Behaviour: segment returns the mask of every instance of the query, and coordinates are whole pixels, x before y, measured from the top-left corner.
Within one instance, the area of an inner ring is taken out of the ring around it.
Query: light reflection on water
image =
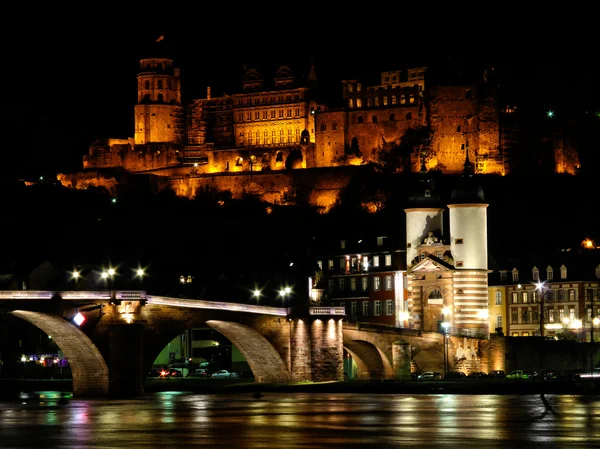
[[[25,395],[14,401],[0,402],[0,448],[144,448],[197,447],[257,448],[383,448],[408,446],[412,448],[459,447],[463,449],[516,447],[591,448],[600,445],[600,400],[597,396],[540,395],[429,395],[322,393],[266,393],[258,399],[250,395],[200,394],[168,392],[157,393],[134,399],[101,399],[87,400],[45,393],[37,395]]]

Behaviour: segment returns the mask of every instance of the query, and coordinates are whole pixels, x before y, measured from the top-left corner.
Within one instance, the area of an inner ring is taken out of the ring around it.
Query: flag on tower
[[[164,34],[160,35],[157,39],[156,42],[159,42],[164,41]]]

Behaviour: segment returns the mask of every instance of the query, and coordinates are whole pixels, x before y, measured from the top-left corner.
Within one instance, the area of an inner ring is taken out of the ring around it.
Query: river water
[[[21,393],[20,399],[0,402],[0,448],[189,448],[297,448],[301,449],[324,448],[460,448],[464,449],[525,447],[564,448],[585,448],[600,447],[600,397],[593,395],[495,395],[311,393],[265,393],[258,397],[248,394],[202,394],[179,392],[157,392],[134,399],[78,399],[51,392]]]

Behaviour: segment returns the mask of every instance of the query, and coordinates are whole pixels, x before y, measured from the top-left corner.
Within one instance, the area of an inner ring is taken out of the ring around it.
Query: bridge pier
[[[392,361],[396,380],[411,380],[411,361],[412,357],[411,352],[411,347],[410,343],[402,341],[396,341],[392,343]]]
[[[317,382],[322,381],[341,381],[344,379],[343,337],[343,320],[329,317],[315,318],[311,324],[311,350],[312,380]]]
[[[144,395],[144,383],[143,358],[144,354],[143,347],[143,340],[144,326],[140,324],[131,323],[133,324],[115,324],[111,326],[110,333],[110,361],[109,394],[114,396],[127,397],[132,397]]]

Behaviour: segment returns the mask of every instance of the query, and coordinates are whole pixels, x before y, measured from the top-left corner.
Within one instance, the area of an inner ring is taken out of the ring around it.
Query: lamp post
[[[546,288],[543,282],[538,281],[535,289],[539,291],[540,303],[540,315],[539,313],[540,321],[540,335],[541,339],[540,348],[540,373],[543,373],[543,369],[544,337],[543,333],[544,319],[544,300],[545,294],[547,290],[547,286]],[[543,375],[539,378],[543,381],[544,379]],[[543,390],[542,393],[543,396]]]
[[[444,349],[444,377],[446,377],[448,373],[449,366],[448,359],[448,337],[450,326],[450,322],[445,320],[445,317],[449,317],[447,316],[450,315],[450,310],[447,306],[442,309],[442,324],[441,322],[442,329]]]
[[[539,313],[540,321],[540,336],[543,340],[544,318],[544,299],[547,288],[544,282],[537,281],[536,290],[538,290],[540,299],[540,315]]]

